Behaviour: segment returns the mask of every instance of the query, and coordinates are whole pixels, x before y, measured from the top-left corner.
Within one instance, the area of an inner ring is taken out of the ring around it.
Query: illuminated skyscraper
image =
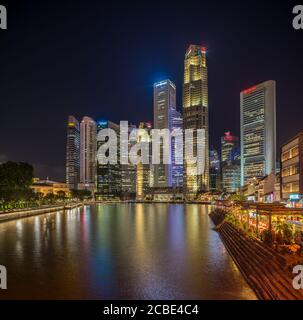
[[[208,116],[208,82],[206,56],[206,48],[201,46],[194,45],[190,45],[186,52],[184,64],[183,104],[183,125],[184,129],[193,129],[195,133],[197,129],[205,129],[205,154],[199,156],[205,158],[205,169],[203,173],[198,175],[194,174],[197,166],[196,164],[188,164],[184,156],[184,185],[183,185],[185,197],[189,199],[195,198],[199,191],[205,191],[209,190],[209,139]],[[194,156],[197,156],[197,146],[195,134],[194,133]]]
[[[183,171],[182,154],[176,154],[176,146],[175,137],[172,137],[171,142],[171,152],[172,166],[171,164],[172,170],[172,187],[182,187],[183,185]],[[176,129],[183,129],[183,118],[181,113],[174,109],[171,112],[170,117],[171,127],[172,133]]]
[[[120,154],[120,146],[119,142],[120,136],[120,126],[113,122],[106,120],[98,121],[97,128],[98,133],[101,129],[110,129],[114,130],[117,136],[117,140],[118,144],[117,149],[117,164],[109,164],[111,163],[104,164],[97,162],[97,179],[96,183],[97,187],[96,198],[100,200],[106,200],[115,198],[120,197],[121,191],[121,177]],[[97,149],[106,142],[104,141],[100,141],[97,137]]]
[[[128,139],[128,154],[127,156],[120,153],[121,154],[121,158],[124,158],[125,162],[128,161],[128,164],[121,164],[120,166],[121,178],[121,195],[123,199],[132,199],[135,197],[136,191],[136,165],[132,164],[128,159],[129,153],[132,147],[136,142],[137,141],[132,141]],[[132,125],[128,125],[128,134],[130,135],[133,130],[136,130],[136,126]],[[119,138],[123,140],[122,136]]]
[[[154,84],[154,129],[168,129],[171,134],[175,128],[182,129],[182,116],[176,109],[176,87],[174,83],[169,80],[164,80]],[[182,186],[181,177],[183,181],[182,168],[184,166],[175,163],[174,150],[175,152],[174,138],[172,138],[170,145],[170,150],[171,164],[163,164],[163,142],[160,146],[160,159],[162,163],[154,165],[154,187],[163,187]]]
[[[233,154],[234,150],[236,150],[238,147],[239,140],[237,136],[233,136],[230,132],[225,132],[223,137],[221,137],[221,160],[222,164],[230,160]]]
[[[82,120],[80,126],[80,181],[79,188],[83,189],[87,189],[94,190],[95,186],[96,166],[96,156],[97,146],[96,142],[97,132],[96,122],[92,118],[85,116]]]
[[[224,191],[232,193],[237,191],[240,186],[240,170],[241,172],[240,161],[239,140],[237,136],[233,136],[230,132],[225,132],[223,137],[221,139],[221,157],[222,179],[222,186]]]
[[[66,183],[70,189],[77,189],[79,181],[80,175],[80,136],[79,123],[77,119],[73,116],[69,116],[67,126],[67,134],[66,157]]]
[[[136,184],[136,199],[140,201],[144,200],[147,192],[148,192],[150,188],[154,186],[154,177],[153,170],[154,172],[153,166],[150,162],[150,164],[144,164],[141,162],[137,164],[136,169],[136,177],[137,175]],[[144,128],[144,132],[143,130],[138,132],[137,137],[137,142],[139,143],[143,142],[144,143],[148,143],[151,150],[150,131],[152,127],[150,123],[141,122],[139,125],[139,130]]]
[[[243,185],[255,177],[260,178],[271,173],[275,173],[276,163],[276,85],[275,81],[270,80],[254,86],[245,90],[240,93],[241,133],[241,185]]]
[[[216,150],[212,149],[211,151],[210,149],[210,158],[209,156],[210,162],[210,190],[213,191],[217,191],[221,190],[221,181],[220,162],[220,158],[218,153]]]

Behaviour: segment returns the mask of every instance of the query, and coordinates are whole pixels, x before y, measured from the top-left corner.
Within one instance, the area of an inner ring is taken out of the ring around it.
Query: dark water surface
[[[0,224],[0,265],[6,266],[8,274],[8,290],[0,290],[0,298],[53,299],[234,299],[256,299],[255,295],[246,283],[228,253],[216,232],[212,230],[213,225],[208,216],[210,207],[193,204],[188,205],[158,204],[100,204],[64,212],[60,212],[17,220]]]

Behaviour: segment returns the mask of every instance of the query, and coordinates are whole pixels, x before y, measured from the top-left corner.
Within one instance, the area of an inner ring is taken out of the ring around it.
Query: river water
[[[0,298],[27,299],[207,299],[256,299],[255,295],[243,278],[221,241],[219,236],[213,229],[213,225],[208,215],[211,207],[195,204],[99,204],[64,212],[59,212],[6,222],[0,224],[0,265],[6,266],[8,275],[8,290],[0,290]]]

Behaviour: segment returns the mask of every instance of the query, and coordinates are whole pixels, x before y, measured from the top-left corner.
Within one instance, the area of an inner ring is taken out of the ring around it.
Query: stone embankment
[[[259,299],[268,300],[303,300],[303,295],[302,290],[298,291],[293,288],[292,283],[294,275],[287,269],[285,258],[269,247],[257,240],[249,237],[229,223],[227,222],[223,222],[216,227],[227,249],[243,275],[250,286],[252,287]]]

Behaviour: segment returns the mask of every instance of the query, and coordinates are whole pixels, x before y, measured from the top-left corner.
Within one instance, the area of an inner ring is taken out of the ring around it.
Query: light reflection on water
[[[192,204],[188,205],[149,204],[98,204],[68,211],[32,217],[0,224],[0,264],[5,265],[8,271],[8,291],[0,290],[0,298],[4,298],[109,299],[255,299],[255,295],[245,282],[226,250],[208,217],[210,207]]]

